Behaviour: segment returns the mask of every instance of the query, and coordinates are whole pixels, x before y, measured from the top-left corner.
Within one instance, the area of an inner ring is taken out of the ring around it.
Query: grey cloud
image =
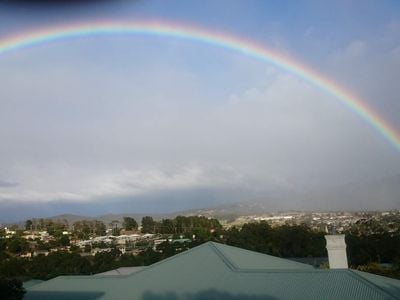
[[[15,182],[6,181],[2,180],[0,180],[0,188],[8,188],[17,187],[19,184]]]

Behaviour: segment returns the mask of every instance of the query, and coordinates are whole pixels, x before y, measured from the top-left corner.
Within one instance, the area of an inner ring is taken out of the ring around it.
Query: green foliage
[[[0,278],[0,299],[7,300],[18,300],[23,299],[24,295],[26,292],[24,288],[23,289],[22,281],[21,281],[17,279],[10,279]]]
[[[32,230],[33,228],[33,224],[32,220],[26,220],[25,225],[25,229],[28,230]]]
[[[272,229],[267,222],[262,222],[258,223],[250,223],[246,224],[239,230],[238,228],[234,227],[227,232],[227,244],[243,248],[254,251],[271,254],[275,254],[277,251],[276,247],[272,247],[271,241],[273,236],[272,235]]]
[[[140,253],[138,257],[141,261],[144,266],[150,265],[159,261],[165,258],[161,252],[155,251],[151,248],[148,248]]]
[[[146,216],[142,218],[142,223],[141,221],[142,227],[141,232],[144,233],[155,233],[155,229],[156,223],[153,219],[153,218],[149,216]]]
[[[7,246],[7,240],[5,238],[1,237],[0,238],[0,253],[6,250]]]
[[[175,233],[175,229],[174,222],[170,219],[163,219],[159,227],[158,232],[162,234],[170,234]]]
[[[32,278],[46,280],[61,275],[87,275],[91,273],[91,265],[87,258],[82,257],[78,254],[74,253],[60,252],[55,252],[50,254],[47,256],[38,256],[33,258],[27,265],[27,272]]]
[[[176,233],[181,234],[190,233],[194,233],[200,235],[207,231],[206,236],[210,236],[212,232],[222,229],[222,226],[217,219],[207,218],[203,216],[191,216],[187,217],[183,216],[177,216],[173,221]]]
[[[137,230],[138,226],[138,224],[134,218],[128,217],[124,217],[123,220],[123,226],[125,230]]]
[[[73,253],[79,253],[80,252],[80,248],[79,247],[75,245],[71,245],[70,248],[70,252]]]
[[[68,227],[68,223],[66,220],[62,221],[54,221],[50,219],[33,219],[31,220],[26,220],[25,225],[25,229],[28,230],[44,230],[48,232],[48,233],[52,235],[57,231],[65,231]]]
[[[89,260],[79,255],[80,254],[61,252],[55,252],[45,256],[41,255],[28,260],[26,259],[10,258],[0,262],[0,274],[5,277],[12,278],[32,278],[46,280],[61,275],[69,275],[90,274],[91,270],[91,265]]]
[[[0,261],[0,277],[12,278],[17,277],[24,277],[26,274],[26,267],[27,261],[23,259],[13,258],[15,257],[11,257]]]
[[[393,228],[389,231],[378,222],[375,220],[360,221],[347,231],[346,234],[347,249],[350,263],[352,266],[367,265],[374,262],[383,263],[390,263],[396,260],[395,259],[400,257],[400,229],[393,230]]]
[[[93,263],[92,270],[96,272],[93,273],[98,273],[103,272],[114,269],[119,267],[117,263],[117,259],[121,254],[120,250],[115,249],[113,249],[109,251],[100,252],[96,254],[93,260]]]
[[[13,237],[7,241],[7,250],[12,253],[15,254],[17,254],[25,252],[29,250],[29,246],[28,242],[24,239],[23,238]]]
[[[99,241],[101,242],[94,242],[92,243],[92,247],[90,248],[98,248],[103,249],[110,248],[110,244],[107,243],[103,241]]]
[[[317,257],[326,255],[325,241],[323,233],[313,231],[308,227],[304,225],[298,225],[294,226],[284,225],[279,227],[273,228],[266,222],[263,221],[259,223],[249,223],[244,225],[241,229],[233,228],[227,231],[227,244],[259,252],[282,257],[305,257],[312,256]]]
[[[129,254],[122,254],[118,260],[118,267],[127,267],[140,266],[144,263],[143,262],[140,258],[140,256],[137,256]]]
[[[278,252],[279,256],[286,257],[319,257],[327,255],[326,250],[326,244],[324,234],[325,233],[313,231],[308,227],[304,225],[294,226],[283,225],[274,229],[274,241],[277,246],[279,250]]]
[[[400,272],[400,257],[396,257],[393,262],[393,269],[397,271],[398,272]]]
[[[93,232],[92,222],[83,220],[84,221],[78,221],[73,224],[74,231],[74,235],[75,235],[80,239],[88,239],[91,232]]]
[[[112,229],[112,235],[115,236],[119,236],[121,231],[121,228],[116,227]]]
[[[112,235],[115,236],[119,236],[120,234],[120,232],[122,228],[119,227],[119,223],[121,223],[117,220],[113,220],[109,225],[112,230]]]
[[[83,221],[78,221],[73,224],[74,231],[74,235],[80,239],[87,239],[92,235],[101,236],[106,234],[106,227],[104,223],[100,221],[96,220],[81,220]]]
[[[91,224],[92,232],[97,236],[102,236],[106,234],[106,227],[104,223],[100,221],[96,220],[93,220]]]
[[[173,219],[164,219],[159,222],[154,221],[152,217],[147,216],[142,218],[142,233],[152,233],[169,234],[173,234],[177,236],[182,235],[191,238],[193,234],[199,239],[204,240],[209,240],[214,234],[214,233],[222,230],[222,226],[217,219],[210,219],[203,216],[191,216],[187,217],[183,216],[178,216]]]
[[[157,246],[157,251],[161,252],[163,257],[166,258],[187,250],[191,247],[190,243],[186,242],[180,243],[182,242],[171,242],[167,241],[162,243]]]
[[[48,243],[44,243],[44,242],[38,239],[36,242],[36,249],[39,250],[48,250],[46,251],[50,250],[50,245]]]
[[[393,268],[384,267],[376,263],[368,263],[370,264],[358,266],[357,268],[358,270],[383,276],[389,277],[397,279],[400,279],[400,271]]]

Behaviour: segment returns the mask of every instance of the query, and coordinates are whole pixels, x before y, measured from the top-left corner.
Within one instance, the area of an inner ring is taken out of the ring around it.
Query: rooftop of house
[[[63,276],[29,287],[25,299],[114,299],[170,300],[219,299],[236,300],[303,299],[400,299],[400,281],[384,277],[347,269],[315,269],[309,265],[212,242],[208,242],[202,245],[126,275]]]
[[[94,276],[101,276],[106,275],[110,276],[129,275],[139,271],[145,268],[144,266],[138,266],[136,267],[120,267],[120,268],[104,272],[95,274]]]

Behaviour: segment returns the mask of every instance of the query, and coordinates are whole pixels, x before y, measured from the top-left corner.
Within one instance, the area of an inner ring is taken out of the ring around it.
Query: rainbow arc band
[[[233,50],[242,54],[276,66],[299,77],[332,96],[365,121],[400,152],[400,134],[384,119],[364,102],[353,95],[327,78],[308,67],[279,52],[269,49],[255,42],[221,32],[217,32],[207,29],[203,29],[187,24],[178,24],[170,22],[139,21],[127,22],[105,21],[95,21],[97,22],[65,24],[54,27],[19,33],[4,37],[0,39],[0,56],[8,52],[54,41],[72,38],[79,38],[87,36],[124,34],[122,35],[153,35],[178,38],[212,45]]]

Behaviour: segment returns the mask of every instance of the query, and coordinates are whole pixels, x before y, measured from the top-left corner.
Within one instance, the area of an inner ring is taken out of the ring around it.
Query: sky
[[[107,213],[136,212],[158,213],[213,206],[241,201],[267,201],[273,209],[400,209],[400,152],[369,124],[329,94],[306,81],[278,67],[234,51],[195,41],[152,35],[109,35],[60,40],[0,54],[0,222],[65,213],[95,215]],[[88,1],[4,1],[0,2],[0,41],[15,34],[64,24],[93,23],[101,21],[143,21],[172,22],[246,39],[288,56],[321,74],[359,98],[400,133],[400,84],[400,3],[396,1],[210,1],[158,1],[148,0]]]

